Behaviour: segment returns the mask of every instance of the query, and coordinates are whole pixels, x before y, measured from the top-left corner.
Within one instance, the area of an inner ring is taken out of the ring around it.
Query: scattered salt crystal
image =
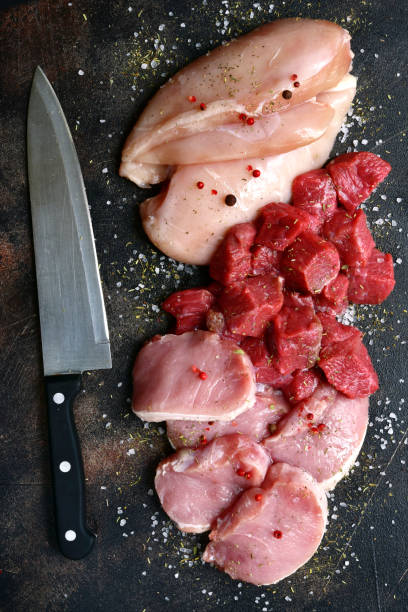
[[[127,451],[127,455],[133,455],[135,454],[135,450],[136,449],[132,448]]]
[[[147,493],[149,496],[153,496],[154,492],[153,494],[153,489],[150,488]]]
[[[108,171],[108,170],[106,167],[102,169],[102,173],[106,174]]]
[[[124,526],[126,523],[127,522],[126,519],[121,519],[119,524],[121,525],[119,526]]]
[[[82,76],[84,75],[84,71],[81,69],[79,70],[78,71],[78,75]]]

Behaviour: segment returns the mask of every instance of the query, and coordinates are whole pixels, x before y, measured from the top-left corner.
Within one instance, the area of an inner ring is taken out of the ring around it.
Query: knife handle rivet
[[[64,402],[65,398],[65,397],[61,392],[60,394],[59,392],[54,394],[52,400],[53,398],[54,403],[58,404],[62,404]]]
[[[76,538],[77,533],[73,530],[67,530],[64,535],[65,535],[65,539],[68,541],[74,541]]]
[[[67,461],[63,461],[59,463],[59,468],[61,472],[65,473],[69,472],[71,468],[71,464]]]

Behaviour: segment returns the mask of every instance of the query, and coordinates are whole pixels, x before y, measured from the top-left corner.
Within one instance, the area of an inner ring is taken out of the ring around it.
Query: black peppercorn
[[[225,197],[225,204],[228,206],[233,206],[236,204],[237,200],[237,198],[232,194],[230,194]]]
[[[292,96],[292,92],[289,90],[284,90],[282,93],[282,97],[285,99],[290,99]]]

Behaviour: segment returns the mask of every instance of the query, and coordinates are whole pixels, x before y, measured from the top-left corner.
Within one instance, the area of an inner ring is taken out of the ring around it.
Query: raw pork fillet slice
[[[201,421],[216,420],[231,420],[255,404],[255,376],[252,364],[248,356],[231,340],[221,338],[215,333],[199,330],[177,335],[168,334],[154,339],[142,348],[136,359],[133,371],[133,410],[141,419],[149,421],[163,421],[167,419],[192,419]]]
[[[262,447],[247,436],[236,434],[215,439],[202,449],[182,449],[164,460],[158,466],[155,479],[156,490],[164,510],[182,531],[199,533],[209,530],[222,511],[229,507],[239,493],[252,486],[258,486],[263,482],[270,462],[268,454]]]
[[[365,437],[368,421],[368,398],[350,399],[326,385],[321,385],[309,399],[295,406],[289,414],[282,419],[275,434],[264,440],[263,444],[275,462],[282,461],[304,469],[309,473],[327,490],[331,490],[346,475],[358,456]]]
[[[233,578],[246,581],[258,585],[267,585],[276,583],[294,572],[311,558],[317,549],[324,533],[327,517],[327,501],[324,491],[312,477],[301,469],[282,463],[278,463],[271,466],[261,488],[253,488],[244,492],[233,506],[217,522],[217,526],[210,534],[210,542],[204,551],[203,560],[207,562],[213,562]]]
[[[233,433],[244,434],[258,442],[270,435],[276,426],[276,424],[290,409],[288,404],[280,392],[271,390],[266,393],[257,393],[255,405],[241,414],[232,421],[212,421],[206,422],[173,420],[167,421],[167,435],[173,447],[177,449],[185,447],[197,447],[200,443]]]

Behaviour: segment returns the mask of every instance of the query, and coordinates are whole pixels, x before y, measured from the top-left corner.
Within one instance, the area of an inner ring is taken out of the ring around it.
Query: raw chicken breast
[[[282,120],[272,118],[276,111],[295,108],[307,100],[311,105],[316,95],[336,85],[349,70],[352,58],[349,34],[338,25],[326,21],[305,19],[284,19],[267,24],[216,49],[188,65],[167,82],[154,96],[137,122],[126,142],[123,152],[120,174],[129,178],[142,187],[164,179],[170,170],[165,165],[187,164],[237,158],[252,155],[251,148],[258,143],[257,156],[268,155],[288,150],[293,146],[299,146],[321,136],[331,118],[326,109],[315,109],[311,120],[309,111],[301,110],[292,127],[292,118],[282,122],[290,127],[276,130]],[[239,120],[243,113],[256,121],[252,126],[244,127],[245,121]],[[299,142],[294,142],[292,128],[298,132]],[[259,118],[264,125],[254,129]],[[152,169],[144,164],[156,164]],[[222,152],[220,157],[213,157],[218,152]],[[273,120],[268,127],[268,118]]]
[[[163,252],[177,260],[194,264],[208,264],[211,257],[227,230],[234,225],[254,219],[259,208],[271,201],[286,202],[290,201],[292,180],[298,175],[312,169],[321,167],[328,158],[336,136],[355,93],[356,79],[348,74],[334,89],[317,95],[317,101],[332,106],[334,114],[324,135],[312,143],[279,155],[261,158],[192,165],[178,166],[168,184],[159,195],[145,201],[141,206],[141,214],[144,228],[151,241]],[[235,206],[226,206],[224,197],[232,193],[237,199]],[[261,175],[255,178],[248,167],[259,170]],[[196,187],[199,181],[205,185],[201,190]],[[212,190],[216,190],[217,194],[213,195]]]
[[[267,452],[259,445],[245,435],[234,434],[218,438],[203,448],[194,450],[190,449],[181,450],[162,461],[158,466],[155,479],[155,487],[161,503],[166,512],[182,531],[199,533],[208,530],[222,511],[229,507],[238,494],[249,487],[258,486],[263,482],[270,462]]]
[[[241,414],[231,421],[213,421],[205,422],[181,420],[167,420],[167,435],[172,446],[177,449],[185,447],[197,447],[203,439],[210,440],[233,433],[244,434],[258,442],[269,436],[276,426],[277,422],[291,409],[280,391],[271,390],[266,394],[257,393],[255,405]]]
[[[263,444],[270,454],[272,459],[278,462],[282,461],[304,469],[314,477],[324,489],[331,490],[344,477],[355,462],[364,440],[368,423],[368,397],[353,399],[348,398],[328,385],[322,383],[309,399],[296,405],[288,415],[281,420],[275,434],[264,440]]]
[[[252,488],[244,492],[233,506],[217,522],[217,526],[210,534],[210,541],[205,550],[202,560],[214,563],[235,579],[243,580],[258,585],[267,585],[275,583],[291,574],[308,561],[318,547],[324,533],[327,517],[327,503],[324,491],[310,475],[298,468],[282,463],[278,463],[271,466],[261,488]]]
[[[248,356],[231,340],[222,338],[215,333],[204,331],[195,331],[177,335],[169,334],[155,338],[141,349],[136,359],[133,370],[133,398],[132,409],[142,419],[149,421],[163,421],[167,419],[192,419],[200,421],[217,420],[231,420],[254,405],[256,388],[254,369]]]

